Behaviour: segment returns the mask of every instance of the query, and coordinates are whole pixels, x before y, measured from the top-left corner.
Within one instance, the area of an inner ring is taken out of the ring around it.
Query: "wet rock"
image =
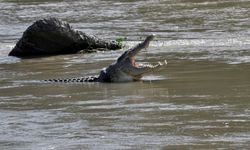
[[[67,23],[55,18],[50,18],[46,19],[38,20],[29,27],[27,29],[23,34],[23,35],[16,45],[9,54],[9,56],[24,57],[36,57],[54,55],[67,54],[71,54],[79,52],[79,51],[84,52],[84,51],[88,52],[94,49],[106,49],[110,50],[121,49],[122,45],[115,41],[109,41],[98,38],[95,36],[84,33],[80,31],[75,30]]]

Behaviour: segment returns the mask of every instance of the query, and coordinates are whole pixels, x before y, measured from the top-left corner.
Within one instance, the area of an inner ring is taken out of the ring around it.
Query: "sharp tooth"
[[[166,63],[164,64],[167,64],[167,60],[163,61]]]
[[[157,63],[160,65],[162,65],[162,63],[160,62]]]
[[[138,64],[139,67],[144,67],[146,65],[142,64]]]

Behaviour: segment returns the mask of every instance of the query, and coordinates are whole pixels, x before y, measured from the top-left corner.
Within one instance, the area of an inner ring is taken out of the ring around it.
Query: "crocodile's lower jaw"
[[[158,64],[154,65],[150,64],[135,64],[135,67],[140,68],[145,68],[145,67],[153,69],[159,66],[167,65],[167,60],[164,60],[164,62],[160,62],[159,60]]]

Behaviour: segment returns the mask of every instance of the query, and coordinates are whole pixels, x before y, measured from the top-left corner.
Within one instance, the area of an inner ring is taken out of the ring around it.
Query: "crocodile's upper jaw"
[[[116,63],[111,65],[104,71],[106,75],[108,75],[110,79],[110,82],[124,82],[131,81],[140,80],[145,73],[151,72],[157,70],[163,66],[167,64],[167,63],[166,59],[163,63],[159,62],[155,65],[148,64],[148,65],[141,64],[137,64],[136,61],[135,56],[143,49],[148,47],[149,46],[149,42],[153,40],[154,36],[155,35],[150,35],[141,43],[140,43],[133,48],[130,49],[126,51],[117,59]]]

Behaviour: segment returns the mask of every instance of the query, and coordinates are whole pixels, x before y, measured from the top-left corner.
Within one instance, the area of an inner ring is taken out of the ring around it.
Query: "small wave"
[[[141,79],[144,81],[155,81],[167,79],[163,76],[158,76],[152,75],[148,75],[146,76],[145,76]]]
[[[228,64],[236,64],[249,63],[250,61],[250,56],[237,56],[239,57],[232,58],[232,59],[227,61]]]
[[[0,56],[0,64],[11,64],[20,62],[20,58],[13,57],[9,56]]]
[[[43,83],[43,81],[41,80],[16,80],[11,82],[18,84],[31,83]]]

